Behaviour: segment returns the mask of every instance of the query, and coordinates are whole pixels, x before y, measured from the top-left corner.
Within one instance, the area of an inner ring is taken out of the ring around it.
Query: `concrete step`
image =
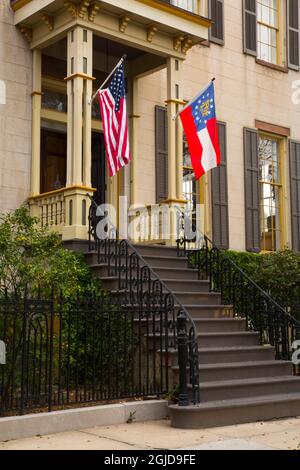
[[[191,318],[201,318],[205,319],[222,318],[233,318],[233,311],[232,306],[228,306],[219,304],[220,305],[214,304],[191,304],[184,302],[182,303],[188,312]]]
[[[258,333],[254,332],[237,332],[217,333],[198,333],[198,348],[213,348],[241,346],[259,346],[259,337]],[[164,347],[166,344],[166,338],[165,331],[161,334],[157,331],[154,335],[156,338],[152,340],[153,332],[153,328],[149,330],[151,341],[154,348],[155,343],[158,350],[161,346],[161,341]],[[171,329],[168,333],[169,341],[168,345],[170,348],[173,343],[173,335]],[[152,322],[154,318],[150,318],[150,322]]]
[[[198,271],[193,269],[185,268],[186,267],[178,268],[166,267],[152,266],[152,269],[157,273],[160,278],[172,279],[187,280],[191,279],[192,280],[198,280]]]
[[[135,244],[134,247],[140,255],[144,257],[144,256],[151,255],[158,256],[177,257],[177,248],[164,245],[152,244]]]
[[[198,345],[203,348],[207,347],[223,347],[244,346],[259,345],[259,334],[256,332],[247,331],[223,332],[219,332],[203,333],[198,331]]]
[[[204,364],[219,364],[223,363],[244,362],[263,361],[274,360],[275,356],[275,348],[269,345],[264,346],[242,346],[211,348],[199,348],[199,363]]]
[[[206,292],[200,292],[180,291],[173,291],[173,293],[180,302],[184,305],[188,304],[189,305],[221,305],[221,295],[218,293],[210,292],[204,293]]]
[[[150,265],[151,267],[153,266],[160,267],[181,268],[187,268],[188,266],[188,259],[185,257],[168,256],[148,255],[143,256],[143,257],[146,263]]]
[[[197,429],[216,426],[221,426],[282,418],[287,417],[300,416],[300,392],[297,393],[271,394],[266,396],[252,397],[214,401],[203,403],[197,406],[180,407],[176,405],[169,406],[170,417],[172,426],[177,428],[188,429]]]
[[[160,277],[160,278],[173,292],[180,291],[199,292],[204,292],[209,293],[209,282],[204,280],[190,280],[192,279],[187,280],[185,279],[181,280],[164,278],[165,277]]]
[[[273,377],[287,375],[292,375],[292,364],[287,361],[272,360],[270,361],[257,361],[224,363],[214,364],[200,364],[199,366],[200,382],[213,382],[226,380],[258,378],[261,377]],[[174,383],[178,383],[178,374],[179,370],[177,366],[172,368],[174,375]]]
[[[210,319],[206,318],[205,319],[199,318],[193,318],[197,328],[198,333],[222,332],[224,333],[231,332],[246,332],[246,323],[245,319],[235,318],[214,318]]]
[[[216,382],[200,383],[200,399],[201,403],[205,402],[240,398],[255,397],[275,394],[296,393],[300,393],[300,377],[292,376],[278,376],[280,377],[258,378],[222,381]],[[188,387],[191,391],[191,386]]]

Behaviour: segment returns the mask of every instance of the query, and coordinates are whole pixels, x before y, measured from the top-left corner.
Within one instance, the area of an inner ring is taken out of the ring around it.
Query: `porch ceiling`
[[[92,29],[97,34],[132,46],[135,45],[147,52],[151,52],[166,56],[171,55],[184,56],[188,49],[197,43],[207,40],[210,22],[208,19],[173,6],[160,0],[98,0],[18,0],[12,4],[15,10],[14,21],[26,35],[33,47],[39,47],[51,37],[58,35],[71,28],[76,24]]]

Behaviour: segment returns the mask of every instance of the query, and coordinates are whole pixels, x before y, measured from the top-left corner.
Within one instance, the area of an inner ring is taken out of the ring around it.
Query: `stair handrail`
[[[210,291],[220,292],[223,305],[232,305],[234,313],[246,319],[247,329],[258,331],[261,344],[270,344],[275,347],[276,359],[287,360],[294,359],[292,351],[297,347],[297,342],[300,338],[300,321],[291,314],[265,291],[229,257],[227,253],[220,249],[205,235],[196,227],[192,237],[187,238],[185,225],[186,215],[177,205],[181,219],[178,219],[177,255],[181,256],[182,251],[188,258],[189,267],[197,266],[199,279],[203,271],[210,284]],[[293,363],[294,373],[300,375],[300,366],[297,359]],[[188,243],[196,243],[196,248],[187,248]],[[204,253],[204,261],[201,254]]]
[[[144,258],[137,250],[133,244],[127,239],[123,239],[118,242],[124,241],[131,250],[149,271],[156,281],[160,283],[164,290],[168,292],[172,299],[173,299],[174,305],[177,304],[179,308],[178,316],[182,316],[182,312],[186,319],[191,325],[192,333],[190,333],[188,338],[187,343],[190,347],[192,351],[198,350],[198,333],[196,325],[193,319],[183,304],[173,292],[147,262]],[[200,402],[200,393],[199,378],[195,371],[198,371],[199,367],[198,355],[194,354],[194,363],[193,367],[194,373],[194,377],[197,383],[192,383],[194,396],[193,400],[195,404]],[[107,219],[118,240],[119,233],[118,230],[111,221],[108,216]],[[93,206],[97,211],[98,207],[94,199],[88,194],[85,195],[90,199],[91,203],[91,207]],[[188,403],[185,396],[183,400],[185,407]],[[96,239],[96,230],[94,233]],[[89,234],[90,236],[90,229]]]
[[[219,249],[211,239],[205,234],[200,231],[198,227],[196,227],[196,233],[203,239],[211,244],[213,250],[219,253],[221,253],[224,258],[245,278],[258,290],[260,291],[262,295],[268,299],[273,305],[292,321],[296,323],[300,328],[300,322],[292,315],[283,308],[276,300],[272,298],[270,294],[265,291],[246,273],[231,259],[225,251]],[[179,206],[175,205],[174,207],[179,211],[183,219],[185,219],[185,214]],[[185,239],[185,242],[189,243],[194,241],[196,239],[190,240]],[[179,246],[179,239],[177,239],[177,246]],[[197,250],[190,250],[193,251],[199,251]]]

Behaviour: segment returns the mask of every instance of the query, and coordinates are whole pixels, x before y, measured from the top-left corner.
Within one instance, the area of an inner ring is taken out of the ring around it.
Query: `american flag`
[[[106,150],[109,166],[110,176],[113,176],[130,161],[129,140],[126,102],[124,68],[124,64],[121,64],[117,69],[108,88],[99,91],[99,95],[100,108],[102,119]]]

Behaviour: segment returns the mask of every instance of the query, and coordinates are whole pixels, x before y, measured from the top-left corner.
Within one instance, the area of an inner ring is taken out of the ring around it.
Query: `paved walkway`
[[[46,436],[42,436],[14,441],[0,442],[0,450],[75,450],[79,449],[88,450],[146,450],[154,449],[217,450],[221,449],[246,450],[272,450],[276,449],[295,450],[300,450],[300,417],[289,419],[279,420],[199,430],[180,430],[171,428],[167,420],[161,421],[128,424],[113,426],[100,427]]]

